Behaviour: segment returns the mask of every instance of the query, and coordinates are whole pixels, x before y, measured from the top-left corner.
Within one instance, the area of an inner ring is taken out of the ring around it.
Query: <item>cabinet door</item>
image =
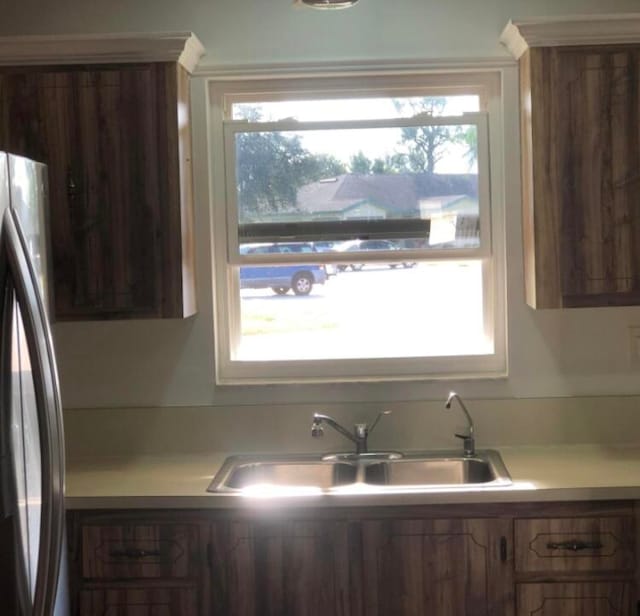
[[[640,49],[636,46],[616,47],[583,47],[533,48],[526,53],[521,62],[522,75],[525,255],[528,302],[536,307],[548,308],[639,304],[640,298],[640,217],[637,206],[637,196],[640,185],[640,136],[636,128],[640,122],[640,92],[637,85],[640,74]]]
[[[353,613],[350,604],[356,600],[349,583],[349,565],[352,555],[349,547],[348,526],[347,522],[325,521],[291,521],[268,524],[269,523],[219,522],[212,528],[212,598],[212,614],[219,616],[346,616]]]
[[[80,591],[79,602],[79,616],[197,616],[196,589],[185,588],[137,587],[114,588],[99,588]]]
[[[21,73],[11,69],[0,71],[0,148],[47,163],[48,171],[55,317],[59,320],[126,318],[185,317],[195,313],[191,161],[188,74],[172,62],[120,66],[31,68]]]
[[[158,125],[154,100],[154,82],[152,68],[85,71],[42,74],[40,84],[41,113],[49,166],[53,263],[56,313],[59,319],[137,313],[141,316],[153,315],[159,300],[158,267],[154,260],[159,256],[159,190]]]
[[[400,520],[368,521],[363,523],[364,585],[365,615],[370,616],[423,616],[429,614],[441,616],[505,616],[513,613],[512,566],[512,551],[507,543],[512,534],[510,521],[477,519],[479,520]]]
[[[517,616],[632,616],[632,584],[628,582],[586,582],[584,583],[545,583],[519,584],[517,588]]]

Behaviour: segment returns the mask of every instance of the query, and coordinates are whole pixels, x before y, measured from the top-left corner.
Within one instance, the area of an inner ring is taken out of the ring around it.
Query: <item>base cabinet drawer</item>
[[[162,588],[134,587],[120,588],[110,587],[106,588],[80,590],[79,596],[79,613],[83,616],[197,616],[197,605],[196,590],[189,588]]]
[[[623,517],[519,519],[515,520],[515,563],[517,572],[548,572],[559,573],[613,571],[631,571],[635,565],[633,523],[633,517]]]
[[[631,616],[635,613],[633,609],[633,586],[632,582],[616,581],[609,582],[599,581],[600,582],[544,583],[518,584],[516,593],[517,599],[517,616]]]
[[[185,578],[192,575],[197,558],[198,530],[195,525],[167,524],[125,524],[121,525],[87,525],[82,527],[82,577],[88,579],[174,578]]]

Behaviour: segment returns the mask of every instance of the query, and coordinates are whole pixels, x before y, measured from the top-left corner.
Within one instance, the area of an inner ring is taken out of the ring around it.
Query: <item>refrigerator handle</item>
[[[38,425],[40,434],[42,467],[42,505],[39,555],[36,576],[36,585],[32,616],[50,616],[54,610],[63,545],[64,523],[64,445],[61,404],[58,386],[57,370],[49,326],[43,302],[38,289],[35,273],[28,257],[25,240],[15,213],[9,209],[4,212],[0,243],[6,263],[6,273],[0,271],[0,278],[10,277],[15,290],[15,296],[22,310],[23,323],[32,369],[38,413]]]

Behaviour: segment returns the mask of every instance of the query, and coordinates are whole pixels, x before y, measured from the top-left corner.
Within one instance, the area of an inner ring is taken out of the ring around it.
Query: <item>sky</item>
[[[285,119],[294,119],[301,122],[312,121],[365,120],[407,117],[407,113],[399,113],[395,107],[392,98],[367,98],[362,99],[313,100],[303,101],[275,101],[246,104],[247,107],[260,109],[262,121],[275,121]],[[329,154],[348,164],[352,156],[361,151],[371,160],[378,158],[384,158],[400,151],[398,144],[401,140],[401,128],[376,128],[374,129],[357,129],[298,131],[303,145],[309,151],[319,154]],[[436,173],[468,173],[472,171],[464,155],[466,148],[452,145],[448,153],[436,166]],[[449,96],[442,115],[458,116],[465,112],[479,111],[479,100],[477,96]],[[233,107],[234,119],[241,119],[245,104],[234,103]],[[410,99],[394,99],[396,100],[419,101],[418,96]]]

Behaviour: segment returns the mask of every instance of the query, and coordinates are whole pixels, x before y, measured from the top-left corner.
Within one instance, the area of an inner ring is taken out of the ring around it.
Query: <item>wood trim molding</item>
[[[640,12],[631,14],[601,15],[539,19],[510,20],[501,34],[500,41],[517,60],[529,47],[547,47],[581,45],[616,44],[640,43]]]
[[[20,36],[12,37],[0,37],[0,65],[9,66],[25,65],[88,64],[151,62],[176,62],[183,66],[189,73],[193,72],[205,50],[198,38],[191,32],[171,32],[167,33],[144,33],[122,34]]]
[[[307,63],[240,65],[217,66],[204,63],[197,68],[195,76],[209,78],[216,81],[221,81],[319,78],[377,76],[394,76],[442,73],[495,72],[515,65],[515,61],[506,55],[505,57],[468,58],[454,58],[442,59],[386,61],[382,60],[357,62]]]

